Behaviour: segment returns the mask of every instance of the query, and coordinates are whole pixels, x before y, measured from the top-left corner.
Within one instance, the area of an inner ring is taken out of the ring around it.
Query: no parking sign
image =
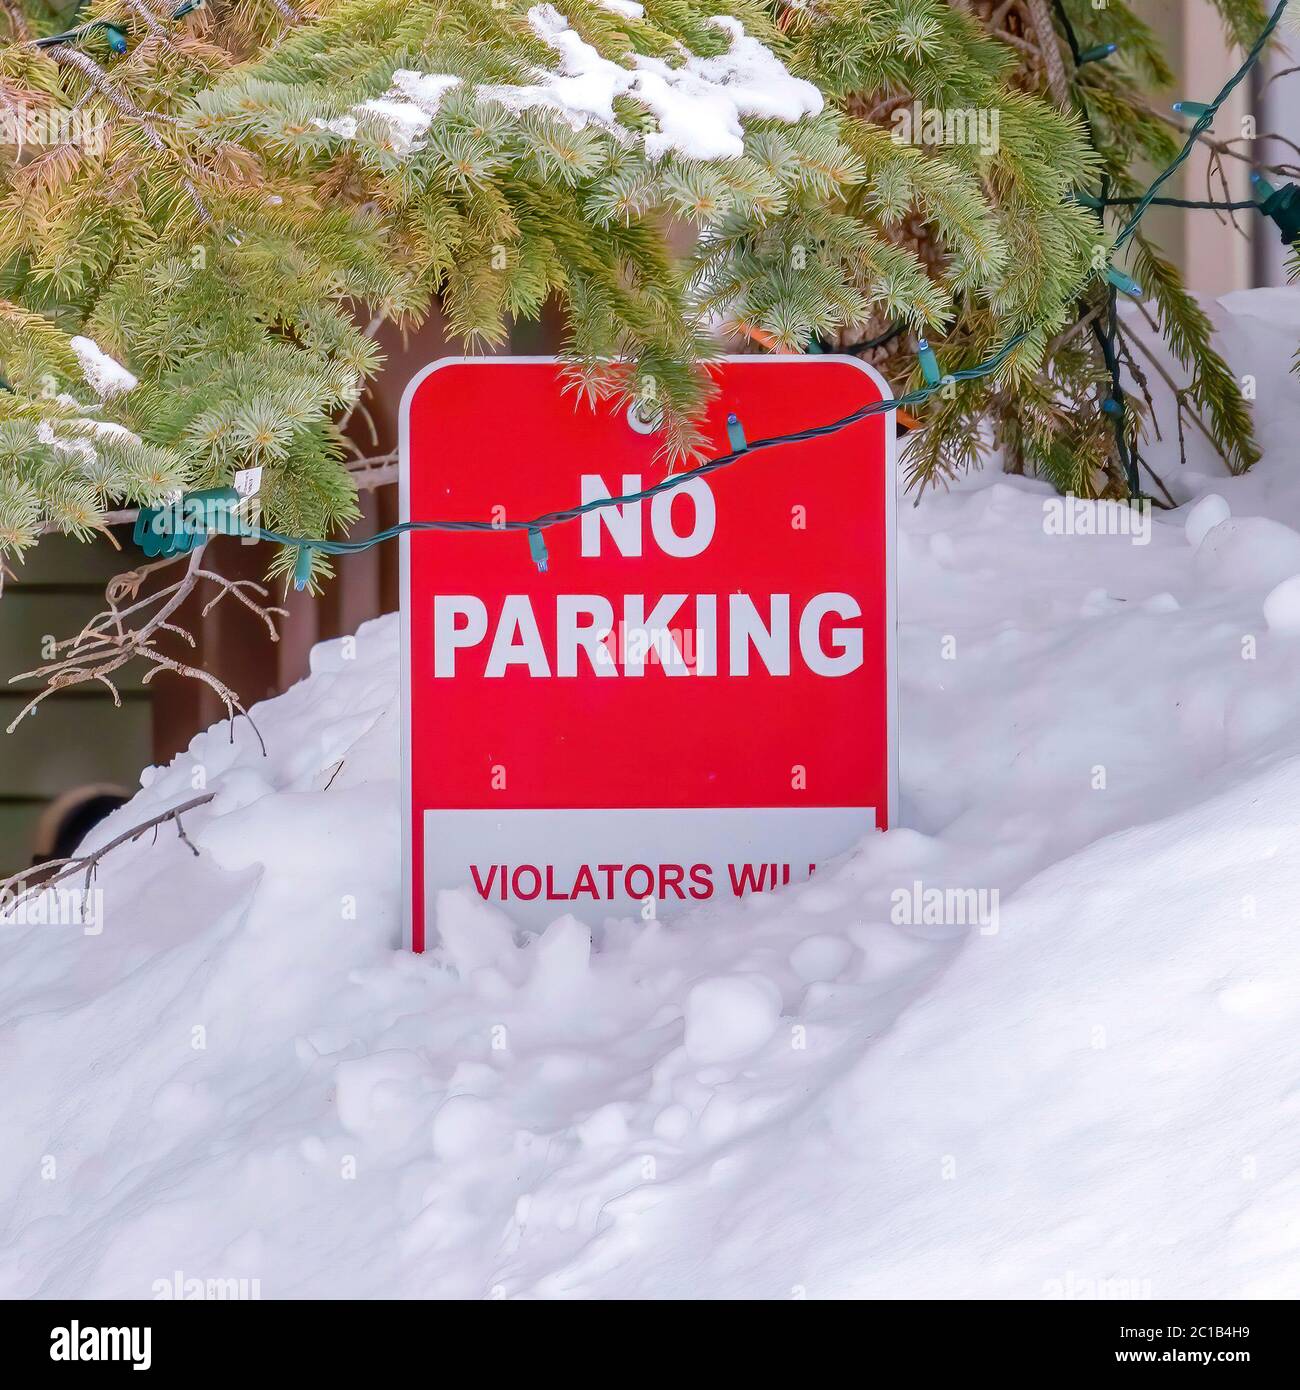
[[[763,451],[643,501],[607,506],[546,530],[547,570],[534,565],[524,532],[419,532],[403,537],[402,589],[406,886],[411,947],[422,951],[440,888],[468,887],[521,922],[536,926],[569,911],[592,923],[622,915],[667,916],[693,903],[722,902],[807,876],[817,864],[892,821],[896,804],[893,414],[884,412],[829,436]],[[655,437],[636,428],[625,407],[580,404],[551,358],[449,358],[430,365],[408,387],[402,406],[401,518],[511,522],[650,487],[666,475]],[[719,390],[703,423],[711,455],[732,452],[725,421],[734,414],[750,441],[836,420],[889,394],[875,371],[850,356],[738,356],[713,367]]]

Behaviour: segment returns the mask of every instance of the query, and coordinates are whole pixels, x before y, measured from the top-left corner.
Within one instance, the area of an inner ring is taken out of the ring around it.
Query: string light
[[[935,386],[940,383],[942,376],[936,356],[926,337],[919,337],[917,341],[917,355],[923,376],[928,385]]]
[[[294,576],[294,587],[296,591],[303,591],[309,582],[312,565],[311,547],[300,543],[297,549]]]
[[[1132,214],[1115,239],[1115,248],[1119,248],[1133,235],[1140,220],[1163,186],[1184,163],[1202,134],[1209,128],[1216,113],[1258,60],[1265,46],[1281,19],[1289,0],[1280,0],[1238,69],[1228,80],[1212,102],[1205,106],[1203,112],[1196,120],[1183,146],[1177,155],[1156,178],[1136,205]]]
[[[34,47],[45,48],[70,43],[99,29],[103,28],[110,47],[120,56],[128,51],[128,40],[124,31],[116,24],[111,21],[99,19],[34,41]],[[204,7],[207,0],[185,0],[182,4],[171,13],[170,19],[177,21]]]
[[[1120,269],[1112,265],[1107,268],[1106,277],[1109,283],[1122,292],[1136,299],[1140,299],[1145,295],[1141,285]]]

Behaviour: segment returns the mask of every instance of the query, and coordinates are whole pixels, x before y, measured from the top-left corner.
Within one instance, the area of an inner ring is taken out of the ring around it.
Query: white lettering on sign
[[[487,610],[481,600],[473,596],[437,595],[434,604],[435,676],[440,677],[455,676],[455,650],[462,647],[473,647],[483,639],[487,631]],[[459,616],[468,620],[462,627],[456,623]]]
[[[703,553],[712,539],[716,525],[716,510],[713,495],[703,479],[697,478],[655,495],[651,504],[651,531],[656,544],[668,556],[687,558]],[[600,508],[583,514],[581,518],[581,553],[584,558],[600,557],[601,551],[602,527],[608,529],[611,539],[622,556],[639,558],[642,554],[642,502]],[[599,475],[585,474],[581,476],[581,503],[642,491],[641,474],[623,474],[621,492],[616,495]],[[681,535],[675,529],[674,503],[689,501],[693,506],[693,525],[688,533]]]
[[[458,654],[488,648],[481,675],[495,679],[520,666],[532,677],[574,677],[589,667],[598,676],[642,677],[651,663],[671,677],[719,675],[717,596],[672,594],[659,597],[647,614],[645,594],[621,595],[621,616],[616,627],[613,601],[598,595],[558,595],[554,601],[556,637],[552,663],[532,601],[525,595],[507,595],[496,614],[477,596],[437,595],[434,599],[434,677],[451,678],[458,674]],[[792,640],[791,595],[770,594],[766,614],[749,594],[727,595],[726,675],[745,676],[760,668],[773,676],[790,676],[796,652],[811,673],[830,678],[845,676],[863,665],[862,627],[832,624],[823,636],[824,619],[855,620],[862,616],[857,602],[845,593],[821,593],[810,598],[799,613],[797,640]],[[693,600],[694,622],[683,622],[679,614]]]
[[[560,595],[557,599],[557,676],[574,677],[578,672],[578,651],[584,652],[596,676],[616,676],[617,672],[612,654],[605,643],[614,626],[613,606],[606,597],[598,595]]]
[[[732,674],[749,675],[749,649],[751,644],[771,674],[785,676],[790,675],[790,596],[786,594],[771,594],[769,619],[765,624],[749,594],[734,594],[730,600],[730,669]]]
[[[485,672],[486,677],[493,678],[502,676],[509,665],[522,663],[527,666],[531,676],[550,676],[551,672],[536,619],[530,601],[526,595],[509,595],[504,599]]]
[[[454,678],[460,653],[478,652],[485,678],[500,678],[513,668],[524,668],[532,678],[573,678],[588,668],[598,676],[642,677],[652,662],[668,677],[719,675],[719,595],[671,593],[651,598],[643,594],[623,594],[617,614],[613,598],[595,594],[559,594],[554,599],[554,652],[549,652],[531,599],[526,595],[507,595],[495,613],[474,595],[435,595],[433,603],[434,674],[440,678]],[[746,677],[759,666],[774,677],[790,676],[796,651],[810,673],[831,678],[847,675],[862,665],[864,652],[862,627],[832,624],[822,637],[828,618],[847,623],[862,618],[860,606],[848,593],[820,592],[806,601],[794,620],[790,593],[773,593],[764,598],[738,591],[724,597],[726,674]],[[684,559],[700,554],[711,543],[717,524],[713,494],[701,478],[652,498],[650,512],[653,541],[666,554]],[[600,557],[605,532],[620,556],[640,557],[643,543],[643,502],[600,508],[581,517],[581,554],[589,558]],[[598,474],[581,475],[582,502],[616,496]],[[621,496],[641,490],[641,475],[623,474]],[[676,530],[684,506],[674,512],[674,498],[691,508],[691,530]]]
[[[861,607],[850,595],[842,593],[823,593],[815,597],[806,605],[800,618],[799,631],[800,650],[809,667],[815,674],[831,677],[843,676],[861,666],[863,659],[863,636],[860,628],[834,627],[830,634],[831,643],[841,650],[833,656],[820,645],[819,637],[822,620],[829,615],[845,618],[861,618]]]

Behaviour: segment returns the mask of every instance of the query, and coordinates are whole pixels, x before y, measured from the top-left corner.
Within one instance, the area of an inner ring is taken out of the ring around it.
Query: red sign
[[[594,922],[623,915],[664,916],[693,903],[720,902],[809,875],[816,863],[851,847],[867,829],[889,825],[896,805],[894,677],[894,420],[885,412],[823,438],[767,449],[645,501],[602,508],[544,531],[549,567],[539,572],[526,533],[416,533],[403,538],[404,771],[407,796],[406,880],[413,949],[422,950],[439,889],[466,886],[519,920],[539,925],[567,911]],[[553,359],[482,358],[434,362],[409,385],[402,407],[402,518],[510,522],[649,487],[666,476],[655,435],[635,428],[626,407],[579,402]],[[740,356],[714,366],[719,391],[703,424],[711,455],[731,453],[726,417],[735,415],[749,442],[833,421],[889,395],[879,375],[855,358]]]

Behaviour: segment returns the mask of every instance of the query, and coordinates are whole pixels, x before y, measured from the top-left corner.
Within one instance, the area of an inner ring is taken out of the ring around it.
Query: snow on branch
[[[538,70],[537,81],[525,84],[479,84],[474,91],[478,100],[498,103],[515,115],[527,110],[549,110],[576,130],[594,125],[625,145],[639,138],[652,159],[671,152],[693,160],[736,159],[744,155],[743,118],[768,118],[793,123],[823,111],[823,98],[814,84],[792,75],[771,50],[747,34],[738,19],[715,15],[709,22],[730,36],[729,51],[715,57],[701,57],[682,49],[680,64],[633,52],[626,55],[630,67],[605,57],[579,34],[552,4],[539,4],[528,10],[528,22],[536,36],[560,56],[557,71]],[[392,150],[403,157],[417,151],[445,95],[462,82],[457,76],[397,69],[388,93],[354,107],[351,113],[316,125],[348,140],[356,136],[361,118],[372,117],[384,124]],[[646,133],[634,132],[620,122],[613,103],[618,96],[634,99],[654,114],[659,130]],[[639,5],[606,6],[634,18]]]

